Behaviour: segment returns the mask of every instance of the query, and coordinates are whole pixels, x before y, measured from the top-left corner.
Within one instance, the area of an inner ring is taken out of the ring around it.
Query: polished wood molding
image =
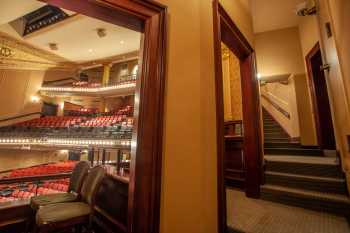
[[[222,60],[221,42],[225,43],[228,48],[240,59],[241,81],[242,89],[243,121],[244,132],[243,139],[243,149],[245,158],[246,172],[245,190],[248,197],[259,197],[260,193],[260,185],[262,177],[262,153],[260,125],[260,108],[258,86],[258,81],[256,77],[255,55],[254,51],[247,40],[225,10],[220,4],[218,0],[213,0],[214,44],[215,72],[216,107],[217,131],[217,164],[218,175],[217,179],[218,185],[218,232],[226,232],[227,228],[226,223],[226,194],[224,182],[224,121],[222,67]]]
[[[162,141],[164,101],[165,71],[166,49],[166,22],[167,8],[164,6],[153,1],[133,0],[77,0],[73,1],[69,0],[45,0],[44,2],[111,23],[144,33],[143,34],[140,52],[139,73],[135,96],[134,129],[132,142],[128,207],[128,223],[127,232],[140,233],[155,233],[159,232],[161,177],[162,153]]]

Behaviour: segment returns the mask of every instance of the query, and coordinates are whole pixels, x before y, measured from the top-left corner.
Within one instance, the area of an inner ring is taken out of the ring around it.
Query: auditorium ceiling
[[[0,19],[0,32],[5,33],[14,38],[20,41],[48,52],[63,58],[68,62],[80,63],[84,63],[133,52],[138,51],[140,46],[140,40],[141,34],[132,30],[82,15],[75,14],[74,12],[63,10],[69,17],[61,21],[24,36],[19,33],[18,26],[21,18],[25,15],[45,5],[34,0],[21,0],[24,4],[17,4],[18,1],[14,2],[10,0],[2,0],[0,3],[0,9],[7,14],[1,14]],[[103,28],[103,36],[99,35],[98,30]],[[49,44],[56,44],[54,49]]]

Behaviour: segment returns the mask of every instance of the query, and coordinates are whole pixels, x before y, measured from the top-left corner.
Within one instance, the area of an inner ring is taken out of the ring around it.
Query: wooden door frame
[[[318,52],[319,52],[323,53],[321,51],[320,43],[318,41],[305,57],[305,60],[308,74],[309,86],[311,96],[312,106],[314,112],[314,116],[317,139],[318,145],[322,150],[323,145],[323,141],[321,133],[321,123],[319,117],[319,111],[316,94],[314,79],[314,76],[312,72],[311,58]],[[331,119],[332,121],[334,138],[335,140],[335,134],[334,130],[333,119]],[[330,105],[330,99],[328,94],[328,90],[327,91],[328,100]],[[330,112],[331,117],[332,117],[332,113]]]
[[[218,232],[225,232],[227,223],[226,208],[226,195],[224,179],[224,124],[223,91],[222,62],[221,41],[223,41],[236,56],[240,61],[241,86],[242,90],[242,103],[244,132],[243,139],[243,152],[245,156],[246,172],[246,188],[245,192],[248,197],[258,198],[260,195],[260,186],[262,175],[262,154],[260,126],[260,111],[258,81],[256,77],[255,56],[254,51],[247,40],[222,6],[217,0],[213,0],[214,46],[215,70],[216,121],[217,129],[217,169],[218,175],[217,179],[218,185],[217,189],[218,197]]]
[[[127,233],[159,233],[160,211],[161,173],[162,155],[162,144],[165,74],[166,48],[166,25],[167,7],[152,0],[145,1],[139,0],[40,0],[47,3],[83,14],[95,18],[134,30],[138,31],[143,33],[140,53],[139,74],[137,81],[135,96],[134,128],[131,145],[131,156],[128,209],[128,220]]]

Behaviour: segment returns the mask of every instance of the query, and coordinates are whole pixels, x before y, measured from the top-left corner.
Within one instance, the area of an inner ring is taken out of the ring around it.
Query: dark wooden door
[[[335,149],[335,139],[330,107],[328,94],[326,81],[324,72],[321,68],[323,64],[320,48],[318,43],[312,50],[306,58],[308,66],[309,75],[314,109],[317,134],[319,146],[323,149]]]

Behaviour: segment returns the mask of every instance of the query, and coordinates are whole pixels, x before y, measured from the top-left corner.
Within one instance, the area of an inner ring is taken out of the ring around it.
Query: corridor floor
[[[326,213],[318,212],[301,208],[289,206],[272,202],[256,199],[247,198],[243,192],[232,189],[227,189],[227,223],[229,227],[241,232],[248,233],[350,233],[349,225],[345,217],[338,216]]]

